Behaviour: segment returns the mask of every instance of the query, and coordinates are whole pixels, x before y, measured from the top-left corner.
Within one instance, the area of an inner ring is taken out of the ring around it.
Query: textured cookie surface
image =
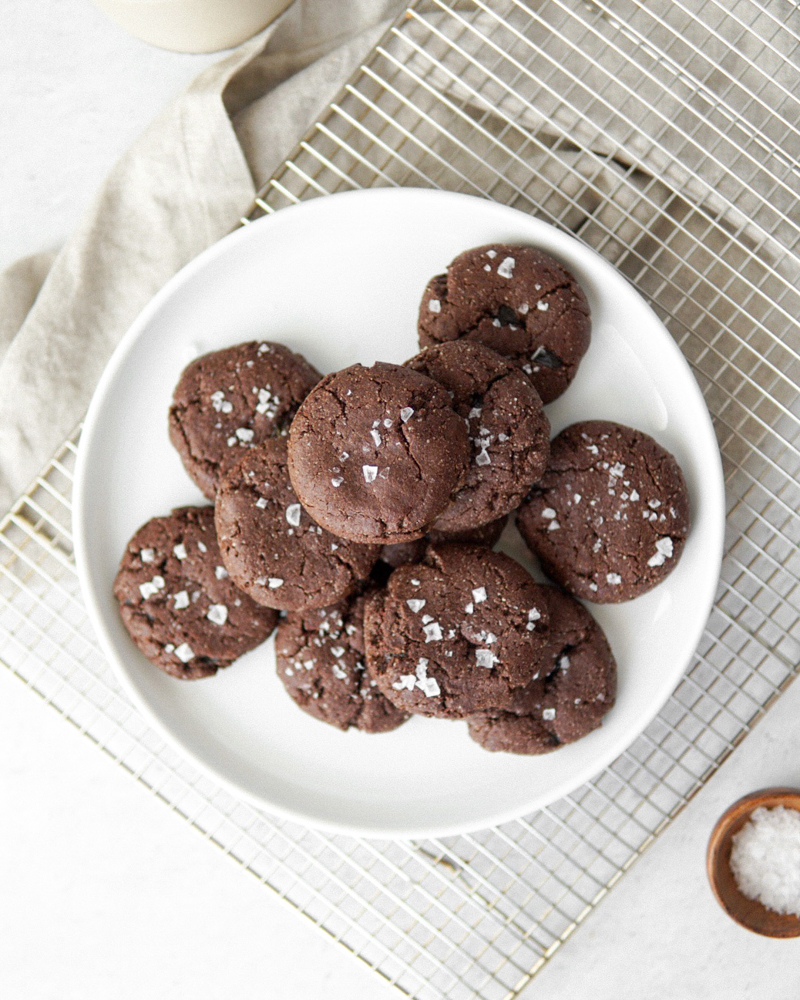
[[[552,257],[531,247],[501,244],[493,244],[465,251],[450,264],[446,273],[431,279],[422,298],[419,315],[419,342],[423,346],[463,339],[482,343],[518,364],[530,377],[544,403],[550,402],[563,393],[575,376],[579,364],[589,345],[591,332],[590,308],[585,294],[573,275]]]
[[[295,492],[316,522],[340,537],[367,543],[393,543],[421,537],[445,507],[465,475],[470,448],[463,420],[453,411],[447,391],[431,378],[402,367],[378,362],[369,368],[357,364],[324,378],[305,400],[292,424],[289,440],[289,472]]]
[[[372,733],[394,730],[407,719],[408,715],[393,705],[380,693],[374,680],[366,673],[363,627],[365,596],[361,594],[330,607],[291,613],[278,626],[275,645],[277,673],[292,698],[305,712],[344,731],[352,727]]]
[[[466,422],[471,445],[470,460],[464,482],[434,524],[436,530],[465,531],[497,519],[517,507],[530,488],[544,473],[549,455],[550,425],[538,393],[526,375],[494,351],[479,343],[457,340],[428,348],[407,362],[407,366],[436,380],[451,394],[453,408]]]
[[[553,440],[548,470],[516,513],[518,527],[527,544],[538,557],[545,572],[567,590],[581,598],[600,603],[616,603],[639,596],[657,585],[673,570],[682,552],[690,526],[689,500],[684,478],[675,458],[647,434],[625,426],[603,421],[591,421],[571,425]]]
[[[136,644],[148,659],[165,672],[181,679],[194,679],[211,675],[268,638],[277,623],[277,612],[258,605],[236,587],[224,567],[216,539],[213,507],[175,509],[170,516],[154,518],[137,531],[126,547],[114,585],[123,623]]]
[[[297,499],[288,476],[286,438],[276,438],[246,452],[221,480],[217,495],[215,516],[218,539],[224,563],[235,583],[261,605],[286,610],[325,607],[353,593],[368,576],[380,553],[380,548],[340,539],[314,523]]]
[[[483,547],[457,544],[430,545],[423,563],[402,566],[393,572],[385,589],[369,597],[364,618],[368,669],[383,693],[401,709],[419,714],[459,719],[490,707],[511,707],[515,690],[529,682],[546,651],[548,614],[543,590],[516,561]]]
[[[579,602],[555,588],[547,587],[546,595],[549,618],[549,632],[547,652],[541,667],[530,683],[514,692],[510,710],[497,709],[473,715],[469,720],[469,735],[487,750],[523,754],[546,753],[579,739],[598,727],[615,702],[617,670],[612,651],[600,626]]]
[[[210,353],[198,358],[185,369],[175,389],[169,413],[169,438],[181,456],[185,469],[207,498],[213,501],[220,476],[238,460],[244,450],[277,435],[286,433],[290,422],[299,405],[321,376],[304,358],[280,344],[253,341]]]

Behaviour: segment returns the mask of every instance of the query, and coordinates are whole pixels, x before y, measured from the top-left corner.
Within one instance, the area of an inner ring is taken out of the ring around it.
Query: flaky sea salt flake
[[[436,641],[441,641],[443,637],[441,626],[438,622],[433,622],[424,626],[423,629],[426,639],[425,638],[426,643]]]
[[[228,610],[226,605],[222,604],[210,604],[206,617],[206,618],[213,623],[221,626],[226,623],[228,616]]]
[[[195,655],[188,643],[183,643],[175,649],[175,656],[184,663],[188,663]]]
[[[152,580],[143,583],[138,586],[143,599],[145,600],[154,595],[164,588],[165,584],[164,578],[159,575],[155,575]]]
[[[491,650],[483,649],[476,649],[475,652],[477,666],[491,669],[495,662],[495,657]]]
[[[509,256],[503,259],[503,260],[497,268],[497,275],[506,279],[512,279],[514,268],[516,263],[515,258]]]
[[[405,690],[413,690],[416,685],[416,681],[417,679],[415,675],[401,675],[398,681],[392,684],[393,689],[400,691]]]
[[[648,561],[648,566],[655,567],[663,565],[666,559],[673,556],[674,548],[672,539],[669,536],[656,540],[656,552]]]
[[[210,399],[213,407],[216,412],[229,413],[233,411],[233,406],[231,402],[226,400],[224,391],[218,390],[211,394]]]

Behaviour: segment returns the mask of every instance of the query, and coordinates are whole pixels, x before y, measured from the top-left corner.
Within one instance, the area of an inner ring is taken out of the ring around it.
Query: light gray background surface
[[[399,996],[210,845],[60,719],[6,671],[0,671],[0,996],[28,1000],[155,997],[212,1000],[221,996],[353,1000]],[[613,1000],[677,998],[787,1000],[800,996],[800,942],[759,939],[731,923],[714,902],[705,880],[703,852],[718,813],[742,794],[771,784],[800,784],[800,685],[790,691],[685,812],[634,867],[524,993],[525,997]],[[114,159],[173,96],[216,56],[182,56],[159,51],[126,36],[85,0],[3,0],[0,19],[0,269],[27,252],[56,248],[71,230]]]

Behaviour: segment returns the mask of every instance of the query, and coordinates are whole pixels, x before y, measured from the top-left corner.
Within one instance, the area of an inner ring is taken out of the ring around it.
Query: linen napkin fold
[[[385,19],[396,15],[404,5],[396,0],[351,0],[345,6],[322,0],[298,0],[264,33],[247,42],[207,69],[151,124],[112,169],[79,226],[56,256],[41,253],[17,262],[0,275],[0,514],[9,508],[80,421],[111,352],[142,308],[175,272],[235,227],[251,205],[257,189],[285,158],[385,29]]]

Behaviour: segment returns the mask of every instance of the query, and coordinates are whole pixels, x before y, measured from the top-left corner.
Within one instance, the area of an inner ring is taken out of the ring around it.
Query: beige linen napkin
[[[183,94],[157,118],[112,169],[83,220],[57,256],[38,254],[18,262],[0,276],[0,514],[15,501],[82,418],[96,383],[116,343],[149,299],[176,271],[232,229],[251,204],[257,188],[289,154],[312,120],[329,102],[403,5],[397,0],[349,0],[345,5],[323,0],[299,0],[268,29],[201,73]]]

